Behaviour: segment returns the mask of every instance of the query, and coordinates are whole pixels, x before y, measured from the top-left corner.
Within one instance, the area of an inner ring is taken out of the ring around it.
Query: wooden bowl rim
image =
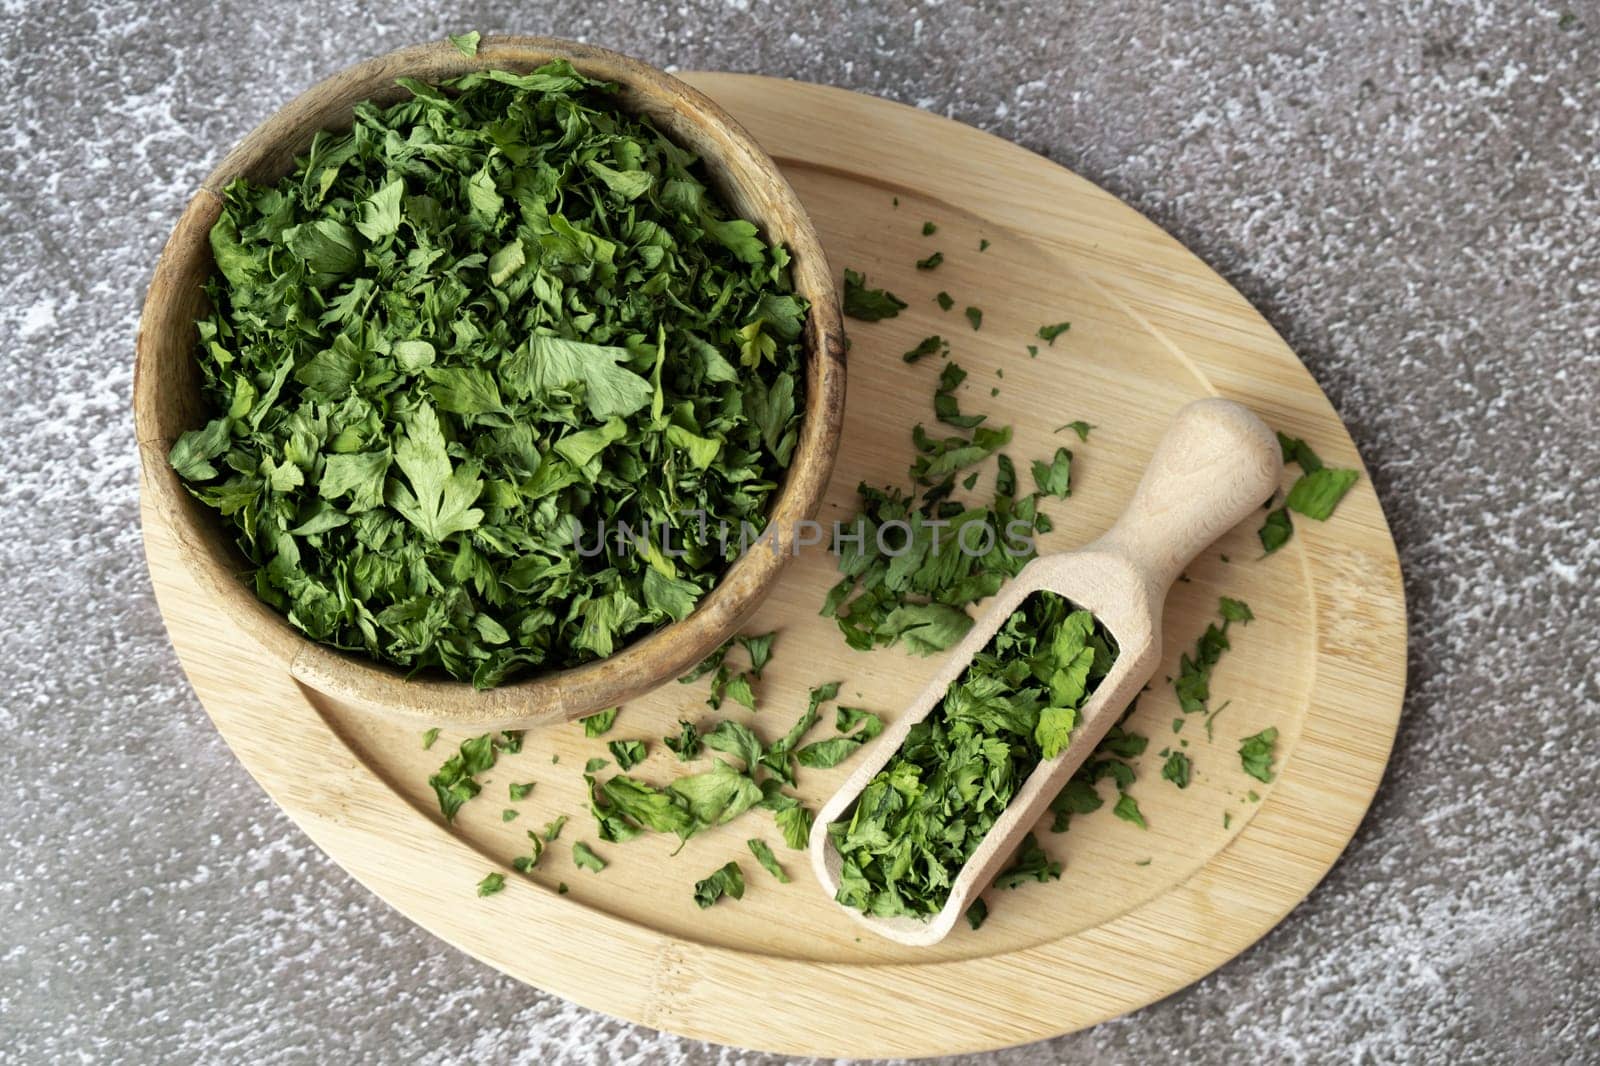
[[[378,714],[418,722],[486,728],[511,728],[576,718],[623,702],[683,674],[729,638],[772,588],[791,557],[794,525],[815,515],[830,477],[843,423],[846,360],[843,325],[830,267],[814,227],[789,182],[748,132],[707,96],[656,67],[607,49],[545,36],[483,37],[475,56],[466,56],[445,40],[409,46],[351,65],[304,90],[248,133],[204,180],[175,226],[151,277],[136,339],[133,404],[141,461],[154,506],[179,536],[181,561],[251,636],[280,657],[296,679],[315,690]],[[512,680],[488,691],[442,676],[405,677],[397,668],[313,641],[262,601],[237,577],[243,559],[219,522],[184,490],[165,458],[175,435],[164,429],[158,350],[151,326],[184,290],[181,276],[198,255],[210,259],[207,235],[220,210],[222,189],[237,177],[259,167],[285,172],[319,129],[336,128],[354,106],[403,75],[431,82],[481,69],[525,70],[562,58],[579,70],[621,84],[626,92],[670,110],[714,140],[717,153],[699,152],[709,177],[727,181],[768,203],[766,212],[747,216],[790,252],[793,286],[811,305],[803,340],[804,408],[796,450],[767,514],[773,548],[757,546],[734,561],[688,617],[661,627],[601,660]]]

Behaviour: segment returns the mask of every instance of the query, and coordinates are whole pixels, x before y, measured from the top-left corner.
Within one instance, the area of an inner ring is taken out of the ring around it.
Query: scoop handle
[[[1156,447],[1132,499],[1113,527],[1090,547],[1119,554],[1143,575],[1152,603],[1159,606],[1171,584],[1200,551],[1260,507],[1276,489],[1282,469],[1281,450],[1274,433],[1245,406],[1233,401],[1210,397],[1184,406]]]

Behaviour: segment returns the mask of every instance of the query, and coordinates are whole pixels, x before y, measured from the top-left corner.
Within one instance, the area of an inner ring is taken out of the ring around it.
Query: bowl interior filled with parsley
[[[794,523],[813,514],[829,475],[843,411],[843,336],[826,258],[792,190],[752,140],[708,99],[657,70],[607,51],[538,38],[473,39],[409,49],[353,68],[308,91],[249,136],[224,162],[187,209],[156,270],[141,323],[134,404],[148,491],[203,591],[227,599],[244,630],[284,652],[295,675],[341,698],[409,717],[516,725],[572,717],[612,705],[686,671],[724,640],[774,582],[789,550],[742,549],[761,533],[783,545]]]

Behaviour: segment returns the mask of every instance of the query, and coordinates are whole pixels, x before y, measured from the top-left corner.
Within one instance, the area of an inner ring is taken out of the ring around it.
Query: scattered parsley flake
[[[1126,792],[1120,794],[1113,813],[1120,819],[1136,824],[1142,829],[1149,829],[1139,808],[1137,800]]]
[[[493,872],[486,875],[477,885],[477,895],[482,898],[502,891],[505,886],[505,880],[504,875],[498,872]]]
[[[865,276],[847,267],[844,271],[844,290],[842,304],[843,314],[864,321],[876,321],[897,316],[908,304],[886,290],[870,288],[866,284]]]
[[[756,858],[760,865],[781,883],[790,883],[791,879],[781,866],[769,845],[764,841],[758,838],[747,839],[747,845]]]
[[[595,738],[603,735],[611,729],[618,715],[620,708],[613,707],[579,719],[582,724],[585,736],[589,738]]]
[[[663,742],[677,757],[679,761],[686,762],[691,761],[700,755],[703,747],[697,727],[692,721],[680,720],[678,735],[663,737]]]
[[[938,335],[931,335],[920,341],[916,347],[904,353],[902,358],[905,363],[913,363],[927,356],[938,354],[947,354],[949,350],[948,342]]]
[[[641,762],[647,757],[648,749],[646,743],[641,740],[618,740],[608,742],[608,749],[621,771],[628,771]]]
[[[1239,749],[1242,767],[1245,773],[1265,783],[1271,782],[1274,776],[1271,768],[1278,731],[1275,727],[1269,727],[1256,734],[1244,738]]]
[[[730,861],[694,886],[694,902],[702,909],[709,908],[725,896],[737,900],[743,897],[745,886],[742,871],[737,862]]]
[[[1051,325],[1044,325],[1039,327],[1036,335],[1052,347],[1056,338],[1070,329],[1070,322],[1062,322]]]
[[[974,330],[978,330],[981,326],[983,315],[982,310],[973,306],[969,306],[965,309],[964,314]]]
[[[942,264],[944,258],[941,252],[936,251],[927,257],[917,260],[915,265],[918,270],[929,271],[933,270]]]
[[[573,844],[572,850],[573,860],[579,867],[597,873],[603,871],[609,863],[595,853],[585,842],[579,841]]]
[[[1190,783],[1192,766],[1191,760],[1181,752],[1174,751],[1168,755],[1162,770],[1162,778],[1171,781],[1180,789],[1186,789]]]

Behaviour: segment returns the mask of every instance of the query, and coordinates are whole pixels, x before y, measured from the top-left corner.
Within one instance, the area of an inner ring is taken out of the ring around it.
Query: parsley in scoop
[[[837,901],[873,915],[927,918],[942,909],[957,874],[1036,766],[1066,749],[1080,709],[1113,665],[1117,652],[1114,639],[1092,616],[1055,593],[1042,591],[1031,594],[997,631],[926,718],[912,727],[902,747],[864,789],[846,817],[828,827],[843,860]],[[1051,863],[1030,835],[1012,871],[1002,877],[1007,884],[1059,875],[1059,865]]]

